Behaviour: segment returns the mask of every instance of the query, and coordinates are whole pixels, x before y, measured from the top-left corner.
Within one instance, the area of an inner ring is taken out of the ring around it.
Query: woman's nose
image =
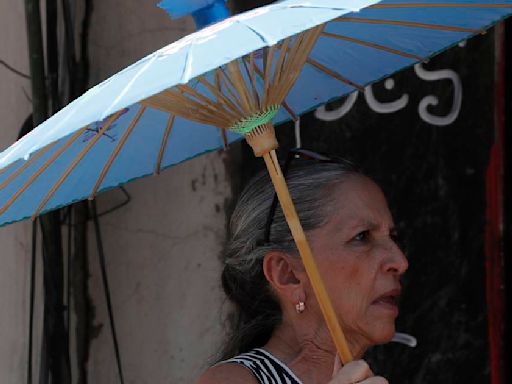
[[[393,242],[388,248],[386,257],[383,265],[385,272],[391,272],[395,273],[399,275],[403,274],[408,268],[408,261],[405,255],[397,244]]]

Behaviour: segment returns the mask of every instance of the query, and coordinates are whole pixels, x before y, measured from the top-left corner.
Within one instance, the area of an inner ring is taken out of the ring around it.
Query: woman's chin
[[[372,341],[375,345],[387,343],[391,341],[395,334],[395,326],[394,322],[390,323],[380,322],[378,326],[373,329],[370,333]]]
[[[375,344],[383,344],[391,341],[395,333],[395,320],[398,315],[398,307],[395,305],[373,305],[371,315],[368,320],[369,326],[369,333],[372,337],[372,340],[375,340]]]

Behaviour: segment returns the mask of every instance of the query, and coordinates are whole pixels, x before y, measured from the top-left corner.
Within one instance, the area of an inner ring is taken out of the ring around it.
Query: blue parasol
[[[512,13],[512,0],[486,1],[413,2],[358,0],[342,2],[331,0],[311,1],[289,0],[264,7],[233,17],[192,34],[149,55],[91,89],[0,154],[0,225],[11,223],[90,197],[105,165],[121,140],[123,146],[95,193],[117,187],[135,179],[153,174],[191,158],[220,148],[243,137],[231,131],[177,117],[168,133],[169,114],[154,108],[147,108],[128,138],[123,136],[142,107],[140,101],[180,84],[187,84],[203,93],[204,89],[195,79],[202,74],[213,83],[213,70],[252,52],[258,68],[262,68],[263,48],[273,45],[288,37],[323,23],[327,23],[296,82],[272,122],[277,125],[388,76],[399,70],[424,60],[457,43],[483,31]],[[43,199],[71,164],[88,146],[91,146],[44,206],[39,207]],[[264,85],[258,73],[255,80],[260,90]]]
[[[284,122],[390,75],[397,71],[423,61],[457,43],[485,30],[512,13],[512,0],[493,1],[449,0],[442,3],[433,1],[319,0],[286,0],[238,15],[208,26],[151,54],[94,87],[0,154],[0,226],[21,220],[85,199],[138,178],[153,174],[204,153],[219,149],[246,136],[256,155],[264,157],[300,251],[339,351],[345,363],[350,359],[341,332],[330,308],[325,290],[317,274],[316,269],[282,177],[275,153],[274,126]],[[197,22],[208,25],[210,12],[217,21],[226,12],[220,10],[224,1],[193,1],[203,4],[207,8],[191,8]],[[181,9],[166,8],[164,1],[162,7],[179,17]]]

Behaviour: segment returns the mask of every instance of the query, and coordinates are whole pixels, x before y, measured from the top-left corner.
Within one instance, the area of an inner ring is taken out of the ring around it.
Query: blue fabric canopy
[[[166,134],[170,114],[151,108],[146,109],[134,127],[130,126],[141,107],[140,102],[151,96],[180,84],[188,84],[203,95],[209,93],[195,78],[201,74],[214,83],[213,70],[254,51],[257,63],[262,68],[260,49],[277,43],[285,38],[323,23],[327,23],[296,83],[286,98],[286,103],[294,113],[299,115],[430,57],[490,27],[512,13],[512,0],[495,1],[487,0],[448,0],[441,4],[433,1],[417,1],[331,0],[286,0],[235,16],[196,32],[147,56],[91,89],[0,154],[0,226],[30,217],[40,208],[44,212],[90,197],[100,179],[99,191],[111,189],[134,179],[153,174],[158,169],[164,169],[207,152],[222,148],[225,140],[230,143],[242,138],[229,131],[225,139],[218,128],[176,117],[168,138]],[[290,113],[282,108],[273,120],[276,125],[290,120]],[[115,121],[100,138],[97,133],[110,120]],[[256,86],[260,91],[263,86],[261,79],[256,79]],[[102,178],[102,172],[110,160],[111,166]],[[112,154],[119,145],[120,153],[112,159]],[[122,135],[133,128],[129,136]]]

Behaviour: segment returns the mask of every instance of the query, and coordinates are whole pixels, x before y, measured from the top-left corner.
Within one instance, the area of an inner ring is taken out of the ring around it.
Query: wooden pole
[[[343,364],[346,364],[353,359],[345,337],[339,323],[326,289],[319,272],[310,247],[300,222],[284,178],[281,171],[275,151],[273,150],[263,155],[265,162],[284,214],[298,249],[315,294],[339,355]]]

